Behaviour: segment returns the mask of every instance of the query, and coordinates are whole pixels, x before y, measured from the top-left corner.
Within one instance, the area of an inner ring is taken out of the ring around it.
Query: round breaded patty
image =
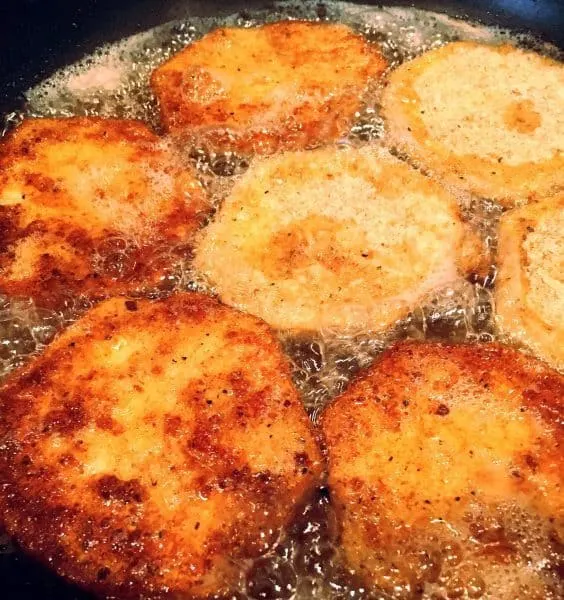
[[[54,341],[43,354],[22,371],[12,374],[0,392],[0,517],[7,530],[28,551],[67,578],[99,594],[119,598],[174,598],[225,592],[235,583],[247,561],[272,547],[304,495],[314,485],[320,470],[320,455],[309,421],[292,382],[287,361],[267,324],[222,305],[207,296],[185,293],[161,301],[110,299],[97,306]]]
[[[267,153],[284,148],[298,149],[335,139],[345,132],[359,107],[370,81],[380,76],[386,67],[386,62],[377,48],[346,26],[338,24],[282,21],[253,28],[222,28],[205,35],[152,72],[151,85],[158,100],[163,124],[168,131],[175,133],[188,133],[199,144],[215,150]]]
[[[502,216],[500,223],[497,260],[498,270],[495,288],[497,322],[501,332],[524,344],[553,366],[564,370],[564,195],[557,198],[549,199],[514,210]]]
[[[382,110],[386,119],[388,143],[398,148],[455,187],[495,200],[507,207],[544,197],[564,188],[564,65],[535,53],[523,51],[510,45],[490,46],[472,42],[456,42],[428,52],[393,71],[383,94]]]
[[[402,342],[388,351],[327,408],[321,419],[329,463],[329,486],[339,520],[342,549],[349,568],[392,598],[426,598],[558,599],[564,591],[558,572],[563,557],[564,525],[564,454],[562,446],[564,395],[564,377],[538,361],[502,345],[450,345]]]
[[[98,297],[130,290],[145,283],[154,284],[174,259],[166,250],[187,244],[209,207],[205,194],[193,171],[180,163],[174,154],[142,122],[99,118],[70,118],[66,119],[27,119],[0,143],[0,293],[16,296],[32,297],[40,306],[58,309],[76,294]]]
[[[331,148],[289,153],[256,161],[235,185],[212,223],[202,233],[196,247],[194,267],[209,278],[223,301],[259,316],[279,329],[310,330],[329,328],[341,331],[384,329],[402,317],[432,290],[454,282],[480,260],[481,244],[462,221],[455,199],[440,186],[374,145],[360,149]]]

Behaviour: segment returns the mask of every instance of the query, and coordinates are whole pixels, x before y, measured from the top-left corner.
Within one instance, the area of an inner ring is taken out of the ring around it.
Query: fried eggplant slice
[[[222,28],[209,33],[174,56],[152,73],[151,85],[159,104],[163,124],[168,132],[190,136],[196,145],[218,151],[235,150],[240,152],[268,154],[281,149],[299,149],[331,141],[346,132],[362,102],[369,85],[380,77],[387,65],[379,50],[346,26],[337,24],[290,21],[283,21],[252,28]]]
[[[495,302],[498,327],[501,333],[526,346],[537,355],[559,370],[564,368],[564,195],[556,199],[549,199],[508,212],[501,217],[497,254],[497,275],[495,287]]]
[[[323,329],[344,332],[385,330],[423,301],[430,292],[458,281],[485,259],[481,242],[463,220],[456,200],[442,187],[376,145],[361,149],[332,147],[310,151],[290,152],[256,161],[234,186],[210,225],[201,233],[196,244],[194,267],[208,278],[224,302],[261,317],[276,328],[308,331]]]
[[[65,577],[101,595],[122,598],[171,598],[204,596],[228,591],[250,560],[273,547],[302,499],[315,483],[321,468],[318,447],[308,418],[291,379],[288,363],[266,323],[222,305],[208,296],[185,292],[161,301],[112,299],[102,302],[62,334],[28,368],[12,374],[0,392],[0,512],[2,523],[25,549]]]
[[[564,188],[564,114],[562,110],[564,82],[564,65],[534,52],[528,52],[510,45],[492,46],[475,42],[454,42],[426,53],[402,65],[391,74],[383,95],[382,109],[386,122],[388,144],[406,153],[418,164],[426,168],[455,188],[494,200],[509,207],[549,196]]]
[[[31,297],[39,306],[59,310],[78,295],[95,298],[118,294],[160,283],[173,263],[189,250],[191,239],[209,207],[207,198],[193,171],[181,163],[174,153],[141,122],[115,119],[89,118],[27,119],[0,143],[0,293],[12,296]]]
[[[564,377],[538,360],[499,344],[469,345],[403,342],[388,350],[327,408],[321,419],[329,463],[329,486],[338,516],[343,554],[347,564],[382,596],[394,598],[480,598],[502,600],[518,598],[556,600],[564,590],[558,571],[564,556],[564,454],[562,446],[564,398]]]

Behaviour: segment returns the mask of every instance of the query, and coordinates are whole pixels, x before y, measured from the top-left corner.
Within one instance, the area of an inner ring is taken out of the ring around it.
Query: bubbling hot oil
[[[370,591],[347,571],[340,556],[335,521],[327,488],[321,488],[313,499],[301,509],[287,536],[270,553],[246,567],[232,598],[252,600],[287,599],[430,598],[493,598],[507,597],[532,598],[558,598],[564,595],[563,583],[556,573],[562,568],[563,548],[550,524],[509,506],[487,522],[478,509],[468,520],[472,548],[458,540],[431,535],[412,549],[415,577],[390,568],[394,592]],[[392,67],[451,40],[470,39],[494,43],[507,40],[559,58],[557,50],[533,38],[452,19],[442,15],[414,9],[379,8],[341,3],[278,3],[269,11],[242,13],[220,19],[188,18],[169,23],[101,49],[76,64],[61,70],[27,93],[27,111],[6,116],[4,128],[9,129],[26,116],[57,117],[84,115],[142,119],[158,130],[157,106],[147,83],[152,70],[185,46],[217,26],[250,26],[284,18],[339,21],[350,25],[380,47]],[[491,293],[496,271],[493,264],[486,279],[466,282],[455,288],[438,290],[388,332],[373,335],[361,331],[344,336],[325,330],[309,336],[280,332],[281,341],[293,368],[293,377],[314,422],[330,400],[344,390],[354,374],[371,363],[387,345],[401,338],[488,341],[495,339]],[[43,349],[61,329],[79,317],[91,304],[79,297],[60,314],[38,308],[28,299],[0,298],[0,378]],[[249,161],[232,153],[211,154],[204,148],[185,148],[185,161],[195,168],[217,207]],[[157,290],[140,290],[137,294],[155,297],[177,290],[215,292],[172,248],[162,248],[159,259],[170,254],[170,267]],[[502,209],[484,198],[461,198],[465,214],[493,252],[496,246],[496,225]],[[378,89],[371,96],[375,99],[359,112],[349,134],[337,143],[355,145],[380,139],[384,128],[377,105]],[[481,574],[471,558],[476,548],[488,546],[495,539],[511,539],[517,560],[492,564],[493,573]],[[128,240],[115,240],[114,270],[127,263]],[[535,575],[548,582],[544,597],[530,584]],[[0,554],[14,551],[7,539],[0,538]]]

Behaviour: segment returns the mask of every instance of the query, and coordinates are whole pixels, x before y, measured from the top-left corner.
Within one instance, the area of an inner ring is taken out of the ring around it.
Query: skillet
[[[103,44],[110,43],[177,18],[192,16],[219,16],[267,8],[273,3],[263,0],[238,1],[234,0],[53,0],[46,2],[39,0],[21,0],[17,2],[4,0],[0,5],[0,117],[22,108],[24,103],[23,92],[59,68],[74,62]],[[564,0],[438,0],[409,2],[396,0],[384,3],[392,5],[412,6],[518,31],[529,32],[564,49]],[[0,537],[0,598],[7,600],[90,600],[89,595],[71,585],[65,583],[46,569],[12,548],[5,538]],[[318,3],[319,16],[324,16],[324,4]],[[362,4],[382,4],[368,0],[360,0]]]

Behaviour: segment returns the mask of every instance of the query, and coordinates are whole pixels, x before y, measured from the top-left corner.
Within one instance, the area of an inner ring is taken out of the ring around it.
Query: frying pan
[[[79,0],[0,0],[0,116],[23,107],[25,90],[64,65],[74,62],[103,44],[112,42],[171,20],[189,16],[224,15],[269,7],[273,3],[268,1],[198,0]],[[413,6],[519,31],[529,32],[564,49],[564,0],[443,0],[406,2],[399,0],[380,2],[361,0],[362,4],[381,4]],[[19,552],[8,552],[0,537],[0,597],[4,600],[89,600],[91,596],[66,583]],[[323,15],[323,3],[319,2],[319,12]]]

